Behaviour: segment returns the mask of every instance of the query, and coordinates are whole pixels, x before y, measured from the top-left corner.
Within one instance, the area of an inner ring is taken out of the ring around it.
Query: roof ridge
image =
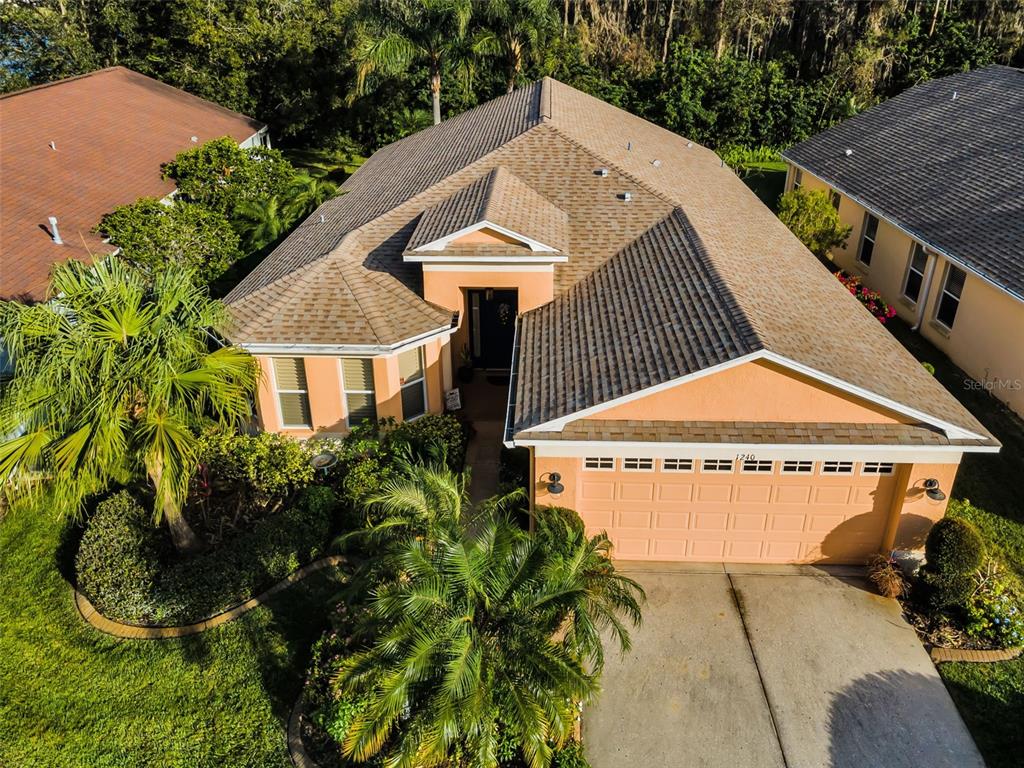
[[[84,79],[99,74],[116,70],[135,71],[121,65],[113,65],[84,73],[30,86],[11,92],[0,94],[0,100],[6,99],[73,81]]]

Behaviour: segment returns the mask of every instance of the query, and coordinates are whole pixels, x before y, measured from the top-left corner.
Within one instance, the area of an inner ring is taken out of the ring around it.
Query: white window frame
[[[869,212],[865,212],[862,224],[861,235],[856,257],[857,263],[865,267],[870,268],[874,255],[875,248],[877,244],[878,230],[880,226],[880,219]],[[865,242],[870,242],[872,246],[870,260],[866,262],[863,259]],[[875,220],[875,233],[873,237],[868,237],[868,225],[871,220]]]
[[[654,472],[654,459],[643,457],[626,457],[622,459],[622,471],[635,472]],[[636,466],[630,466],[630,463],[634,463]]]
[[[889,476],[894,474],[895,470],[895,464],[891,462],[862,462],[860,474],[867,476]]]
[[[780,475],[809,475],[814,473],[815,465],[815,461],[801,460],[785,460],[780,463]],[[795,466],[787,469],[787,464]]]
[[[283,390],[278,387],[275,360],[279,359],[286,360],[299,360],[305,375],[305,362],[303,358],[278,357],[270,357],[271,365],[270,365],[275,394],[275,402],[277,409],[279,420],[283,429],[312,429],[312,410],[311,401],[309,393],[308,377],[306,390]],[[283,415],[284,409],[282,408],[280,394],[300,394],[305,396],[307,408],[306,409],[310,416],[310,423],[302,424],[285,424]]]
[[[848,476],[854,474],[854,462],[850,461],[830,460],[830,461],[821,461],[819,474],[825,476]],[[833,466],[834,470],[830,471],[828,467]]]
[[[751,459],[744,459],[740,464],[741,474],[774,474],[774,461]],[[753,465],[753,468],[748,467],[748,465]]]
[[[731,459],[703,459],[701,462],[701,473],[714,474],[733,474],[735,471],[735,462]],[[722,468],[722,464],[727,465],[727,468]],[[709,468],[709,464],[713,464],[713,468]]]
[[[794,168],[793,180],[793,184],[792,189],[796,190],[801,188],[803,183],[803,173],[802,169],[798,168]]]
[[[660,468],[662,472],[677,473],[693,473],[695,469],[695,463],[693,459],[689,458],[663,458],[661,461],[661,466]],[[669,467],[669,462],[675,462],[676,466]]]
[[[913,240],[901,288],[901,297],[912,304],[916,306],[921,299],[921,292],[924,288],[924,274],[927,269],[928,255],[923,246]],[[917,275],[920,279],[917,298],[911,298],[907,293],[907,289],[911,274]],[[914,268],[914,259],[919,248],[926,259],[920,271]]]
[[[372,362],[372,358],[361,358],[371,360],[371,379],[374,385],[374,389],[368,390],[363,390],[349,389],[346,383],[344,373],[344,361],[346,358],[338,358],[339,372],[342,384],[342,394],[345,400],[346,424],[350,429],[358,425],[353,425],[351,419],[351,413],[348,402],[348,394],[368,394],[373,396],[374,402],[374,409],[376,415],[376,394],[375,390],[376,382],[373,375]],[[353,356],[348,359],[356,359]]]
[[[608,471],[615,471],[615,466],[616,462],[614,457],[602,456],[588,456],[583,458],[583,462],[582,466],[584,471],[597,471],[601,472]],[[597,466],[588,466],[590,462],[594,462]],[[610,466],[604,466],[606,462],[610,462]]]
[[[935,303],[934,320],[937,324],[949,331],[952,331],[956,318],[959,313],[959,306],[962,301],[963,293],[962,287],[960,296],[956,296],[947,290],[951,277],[955,270],[964,273],[963,287],[966,288],[967,276],[967,272],[959,267],[951,263],[947,263],[940,292]],[[956,308],[952,323],[948,325],[939,318],[939,313],[941,309],[943,301],[946,296],[956,302]]]
[[[399,401],[402,402],[401,397],[403,392],[408,388],[419,385],[422,389],[423,399],[423,411],[411,417],[406,417],[403,401],[402,406],[403,411],[402,416],[403,421],[411,422],[416,420],[429,413],[429,405],[426,378],[427,371],[426,358],[424,347],[421,346],[409,351],[416,351],[420,356],[421,379],[407,383],[400,383]]]

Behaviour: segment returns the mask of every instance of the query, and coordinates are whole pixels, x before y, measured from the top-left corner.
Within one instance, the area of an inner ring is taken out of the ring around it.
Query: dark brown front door
[[[518,302],[518,292],[514,289],[470,289],[468,293],[470,332],[470,349],[474,367],[495,370],[507,370],[511,368],[512,351]]]

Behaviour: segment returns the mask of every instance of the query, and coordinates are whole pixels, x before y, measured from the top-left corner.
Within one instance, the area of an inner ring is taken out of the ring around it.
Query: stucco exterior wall
[[[765,361],[753,361],[728,368],[599,412],[593,417],[604,419],[642,420],[785,422],[906,423],[907,419],[818,382]]]
[[[550,302],[554,295],[554,272],[550,267],[542,266],[535,271],[499,271],[466,269],[457,271],[432,269],[432,265],[423,265],[423,290],[425,300],[461,313],[460,322],[465,314],[465,289],[518,289],[518,313],[524,312]]]
[[[272,356],[257,356],[261,372],[257,398],[257,410],[261,426],[267,431],[282,433],[301,439],[344,435],[349,431],[342,378],[340,358],[332,356],[307,356],[303,358],[312,428],[287,428],[282,425],[277,393],[274,382]],[[398,354],[373,357],[373,373],[377,417],[403,420]],[[423,345],[424,353],[427,411],[440,414],[444,409],[444,371],[442,351],[449,349],[446,339],[430,339]]]
[[[832,254],[836,266],[861,277],[865,285],[880,292],[887,302],[895,307],[899,317],[913,326],[921,319],[919,332],[982,386],[1020,415],[1024,416],[1024,303],[976,276],[968,272],[953,328],[948,330],[934,320],[948,259],[932,252],[928,258],[934,262],[933,275],[927,292],[914,304],[902,296],[907,268],[913,251],[914,239],[881,217],[870,268],[856,260],[866,211],[862,206],[845,196],[841,196],[839,215],[842,222],[853,227],[845,249],[835,249]],[[826,183],[805,171],[801,184],[808,190],[830,190]],[[794,182],[790,171],[789,187]]]

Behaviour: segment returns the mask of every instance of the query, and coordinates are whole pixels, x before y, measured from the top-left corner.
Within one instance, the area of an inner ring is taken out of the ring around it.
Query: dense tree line
[[[1024,0],[15,0],[0,4],[0,88],[7,91],[120,63],[268,122],[279,143],[301,146],[358,146],[368,151],[430,123],[432,102],[437,116],[452,114],[547,73],[711,146],[783,146],[925,79],[992,63],[1024,65]]]

